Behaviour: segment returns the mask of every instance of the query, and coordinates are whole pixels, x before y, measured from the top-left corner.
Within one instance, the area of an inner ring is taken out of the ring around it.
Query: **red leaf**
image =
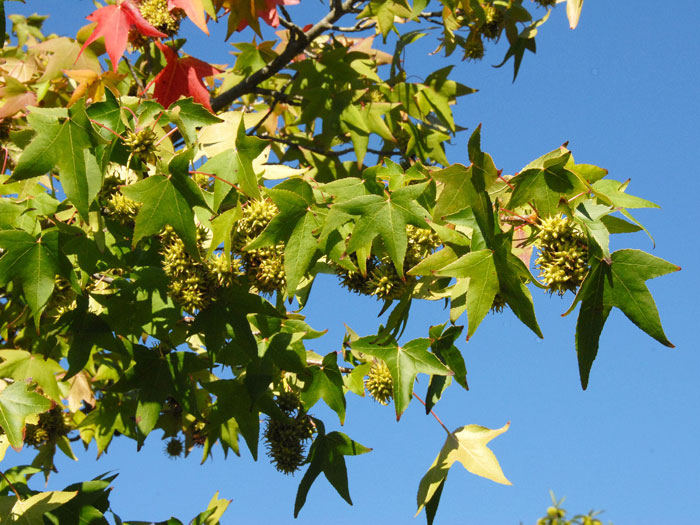
[[[163,106],[167,108],[181,96],[192,97],[194,101],[201,104],[213,113],[209,100],[209,93],[201,78],[223,73],[220,69],[193,57],[178,58],[177,53],[170,48],[160,42],[155,43],[166,57],[167,65],[155,78],[154,98]]]
[[[209,36],[209,32],[206,23],[203,5],[202,4],[202,0],[168,0],[168,10],[171,11],[176,8],[181,9],[185,12],[188,18],[199,28]]]
[[[133,27],[145,36],[164,38],[168,36],[157,30],[146,21],[131,0],[124,0],[114,5],[108,5],[97,10],[85,18],[98,24],[92,33],[82,46],[80,53],[90,44],[101,36],[105,37],[105,48],[112,62],[113,71],[117,72],[117,64],[126,48],[129,30]]]

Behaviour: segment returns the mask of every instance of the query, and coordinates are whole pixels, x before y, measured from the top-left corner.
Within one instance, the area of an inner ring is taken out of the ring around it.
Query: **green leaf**
[[[11,180],[21,180],[45,174],[55,166],[59,169],[61,184],[69,200],[73,203],[83,219],[88,220],[88,209],[102,186],[102,174],[92,150],[92,142],[90,136],[91,127],[82,102],[68,109],[67,116],[61,119],[54,114],[33,110],[28,119],[37,133],[31,144],[24,151],[12,175]]]
[[[196,517],[190,522],[190,525],[217,525],[220,523],[220,519],[230,504],[232,500],[223,499],[219,499],[219,492],[217,491],[212,498],[208,505],[207,509]]]
[[[109,509],[110,482],[116,477],[116,474],[104,479],[97,478],[93,480],[69,485],[63,491],[77,491],[77,496],[73,498],[56,509],[45,514],[44,520],[57,525],[108,525],[104,515]]]
[[[511,179],[510,183],[515,187],[507,208],[513,210],[519,207],[534,204],[537,212],[541,217],[557,216],[561,200],[566,201],[577,194],[586,192],[587,188],[579,178],[565,167],[571,155],[569,151],[562,147],[552,152],[540,167],[533,167],[524,170]]]
[[[625,193],[626,187],[629,181],[623,183],[610,179],[603,179],[595,182],[592,186],[596,191],[602,194],[610,200],[613,206],[617,208],[659,208],[658,205],[650,201]]]
[[[3,360],[0,364],[0,377],[11,378],[17,381],[29,380],[35,382],[47,396],[56,402],[61,403],[63,398],[56,378],[56,374],[64,372],[63,368],[54,360],[22,350],[8,349],[0,350],[0,357]]]
[[[332,208],[336,208],[343,212],[360,216],[353,230],[351,238],[347,248],[348,253],[354,252],[371,243],[375,237],[380,236],[385,247],[399,275],[403,277],[403,265],[407,244],[406,225],[411,224],[417,227],[428,228],[425,218],[429,215],[416,201],[427,188],[428,182],[401,188],[386,196],[370,195],[356,197],[346,202],[334,204]]]
[[[321,221],[311,207],[314,203],[311,187],[305,181],[291,180],[266,191],[280,210],[279,214],[273,218],[261,235],[246,246],[247,250],[260,248],[266,246],[284,242],[284,263],[287,288],[287,294],[291,297],[295,292],[306,272],[320,254],[315,253],[319,242],[314,234],[321,226]]]
[[[184,243],[189,254],[199,260],[199,254],[196,242],[196,230],[192,208],[185,196],[177,189],[170,178],[162,175],[153,175],[132,185],[122,187],[121,192],[128,197],[143,204],[135,220],[135,228],[132,246],[136,245],[140,239],[152,235],[157,234],[167,225],[172,226]]]
[[[187,98],[171,104],[167,114],[171,121],[176,124],[188,147],[190,147],[196,140],[196,128],[207,125],[223,122],[222,120],[214,115],[200,104],[194,102],[192,98]]]
[[[0,247],[6,251],[0,260],[0,285],[4,285],[16,277],[20,282],[23,289],[25,298],[33,313],[37,319],[53,292],[55,275],[61,274],[58,253],[58,232],[54,230],[48,232],[41,237],[37,238],[22,231],[9,230],[0,232]]]
[[[309,489],[321,472],[336,490],[348,503],[352,505],[348,487],[347,472],[344,456],[353,456],[370,452],[371,450],[354,441],[344,434],[339,432],[332,432],[326,435],[323,424],[318,420],[314,419],[318,433],[310,448],[307,459],[309,466],[299,485],[295,502],[294,515],[295,519],[306,501]]]
[[[394,398],[397,419],[398,421],[412,399],[413,387],[417,374],[421,373],[446,376],[453,374],[437,357],[427,351],[431,343],[430,339],[415,339],[400,347],[395,341],[385,346],[377,345],[375,337],[365,337],[351,343],[352,349],[383,360],[387,364],[393,380]]]
[[[23,444],[25,421],[28,416],[45,412],[51,407],[51,401],[29,389],[26,382],[19,380],[6,387],[0,394],[0,424],[12,447],[17,450],[21,449]]]
[[[611,307],[617,307],[639,328],[667,347],[674,347],[664,333],[655,303],[645,283],[646,280],[680,270],[678,266],[639,250],[627,249],[614,252],[609,261],[597,257],[592,264],[572,307],[578,302],[582,303],[577,322],[576,343],[582,387],[586,390],[592,364],[597,354],[599,337]]]
[[[43,517],[45,513],[54,510],[73,498],[77,495],[77,491],[66,492],[58,491],[52,491],[48,492],[41,492],[21,501],[17,501],[13,507],[10,514],[14,517],[9,522],[26,525],[35,525],[38,523],[43,523]]]
[[[216,403],[213,407],[208,419],[210,424],[214,425],[221,424],[231,418],[235,419],[242,434],[254,459],[257,460],[260,429],[259,411],[253,409],[253,401],[250,397],[246,386],[238,380],[219,380],[203,383],[203,387],[217,397]]]
[[[417,515],[436,494],[441,489],[449,470],[456,461],[460,462],[466,470],[477,475],[505,485],[511,485],[511,483],[504,475],[496,457],[486,445],[490,441],[508,430],[510,423],[498,429],[490,429],[477,425],[467,425],[449,433],[443,447],[433,463],[420,482],[417,498],[418,508]]]
[[[466,302],[468,322],[467,340],[471,337],[492,306],[495,295],[499,292],[500,287],[493,251],[488,249],[468,253],[452,263],[435,272],[438,276],[446,276],[458,278],[468,278],[469,282],[466,297]]]
[[[337,353],[331,352],[324,357],[321,367],[311,367],[313,376],[312,380],[307,384],[301,394],[301,398],[306,408],[310,408],[322,397],[328,406],[335,411],[339,418],[341,425],[344,424],[345,417],[346,403],[343,386],[343,378],[337,364]]]

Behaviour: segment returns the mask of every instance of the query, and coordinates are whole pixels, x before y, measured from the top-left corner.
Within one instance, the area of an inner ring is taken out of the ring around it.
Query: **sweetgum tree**
[[[487,313],[508,310],[541,338],[531,293],[536,288],[573,298],[569,312],[578,316],[574,338],[582,388],[586,388],[603,326],[613,306],[662,345],[670,346],[646,281],[680,268],[637,249],[610,249],[610,236],[643,230],[630,209],[656,207],[593,164],[577,163],[565,145],[539,156],[514,175],[504,174],[481,148],[481,126],[465,137],[450,107],[475,90],[451,79],[451,67],[436,70],[419,81],[403,58],[406,49],[429,33],[441,53],[459,60],[480,60],[492,41],[507,40],[508,48],[501,65],[512,62],[516,73],[556,1],[488,0],[330,0],[313,24],[298,25],[291,0],[114,0],[96,8],[77,35],[44,35],[41,16],[9,15],[2,56],[0,247],[0,454],[29,447],[36,453],[32,464],[2,471],[0,518],[17,522],[106,523],[111,477],[102,476],[55,491],[35,491],[26,486],[30,475],[51,473],[56,453],[74,457],[72,448],[94,443],[99,456],[114,439],[165,439],[167,453],[177,457],[200,447],[205,460],[219,447],[225,455],[245,446],[256,460],[262,447],[280,473],[301,473],[293,514],[297,516],[320,473],[350,503],[345,458],[370,450],[314,415],[314,406],[322,401],[344,422],[347,396],[368,394],[381,404],[393,403],[397,420],[415,397],[430,415],[447,387],[468,389],[460,341],[473,337]],[[324,333],[306,323],[304,313],[317,274],[335,274],[348,293],[375,296],[387,318],[373,333],[348,332],[335,351],[321,356],[306,346]],[[418,507],[433,522],[449,469],[457,462],[469,471],[499,483],[510,484],[487,444],[508,429],[469,424],[447,431],[434,462],[417,486]],[[247,27],[262,37],[276,27],[275,40],[237,41],[235,65],[224,69],[189,54],[178,29],[191,22],[206,34],[212,23],[225,24],[232,40]],[[414,301],[444,301],[445,323],[426,327],[423,339],[401,339]],[[466,142],[470,164],[450,164],[444,151],[449,140]],[[229,502],[216,496],[195,523],[217,523]],[[565,6],[572,29],[577,24],[583,0],[568,0]],[[416,375],[428,376],[417,393]]]

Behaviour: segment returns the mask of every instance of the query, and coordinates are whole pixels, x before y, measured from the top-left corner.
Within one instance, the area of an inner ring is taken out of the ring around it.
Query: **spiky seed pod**
[[[146,162],[151,162],[155,160],[155,144],[157,137],[154,131],[149,128],[145,128],[137,132],[135,132],[130,130],[126,132],[123,141],[126,148],[135,156]]]
[[[206,264],[196,260],[187,253],[183,242],[170,226],[166,226],[161,234],[162,252],[162,267],[169,279],[169,291],[172,298],[188,312],[192,312],[204,309],[211,301],[216,284],[215,277],[209,270]],[[198,231],[198,240],[203,236]]]
[[[349,270],[336,264],[332,264],[333,269],[341,280],[341,285],[351,291],[360,294],[371,295],[372,291],[368,284],[369,278],[379,263],[379,259],[373,256],[368,259],[366,265],[367,275],[363,276],[361,272]],[[349,255],[353,263],[357,265],[357,258],[355,254]]]
[[[260,235],[270,222],[279,212],[277,206],[269,199],[263,200],[249,200],[243,207],[243,211],[241,219],[237,222],[234,237],[234,249],[240,251],[244,245]]]
[[[105,203],[105,212],[122,224],[130,224],[133,222],[141,207],[142,204],[129,198],[118,191],[109,196]]]
[[[507,305],[505,298],[498,292],[494,297],[491,308],[491,313],[499,313],[503,311]]]
[[[581,284],[588,269],[588,253],[586,237],[571,219],[558,215],[540,220],[536,243],[540,253],[534,264],[540,271],[540,278],[547,286],[550,292],[563,295],[568,291],[575,292]]]
[[[247,274],[253,286],[260,292],[270,294],[274,292],[283,290],[286,286],[286,277],[284,269],[284,244],[252,250],[244,253],[242,258],[245,273]]]
[[[173,437],[167,441],[165,448],[165,452],[168,457],[172,459],[175,459],[181,456],[184,450],[184,446],[182,441],[179,438]]]
[[[74,308],[76,304],[76,299],[77,295],[67,280],[59,275],[54,278],[54,291],[46,307],[46,311],[51,313],[57,317]]]
[[[154,27],[158,30],[171,36],[178,32],[181,19],[184,13],[181,9],[174,9],[172,12],[168,10],[168,0],[139,0],[137,4],[142,16]]]
[[[67,434],[71,428],[66,424],[66,419],[60,407],[56,406],[48,411],[40,414],[38,423],[35,425],[31,424],[27,424],[25,428],[25,433],[24,442],[29,445],[38,447],[48,442],[55,442],[58,438]]]
[[[482,59],[484,55],[484,46],[481,34],[478,30],[472,29],[468,35],[464,49],[464,60],[470,60],[477,61]]]
[[[383,360],[377,360],[372,365],[365,381],[365,387],[372,398],[383,405],[387,405],[393,398],[393,380],[389,368]]]
[[[370,295],[375,295],[381,299],[399,299],[403,294],[407,286],[407,281],[402,280],[398,274],[391,260],[382,260],[383,262],[374,269],[367,283],[367,287],[370,291]]]
[[[315,430],[311,419],[303,409],[297,394],[293,392],[282,392],[276,399],[277,406],[289,417],[285,419],[267,418],[264,437],[272,463],[276,469],[285,474],[291,474],[298,470],[306,462],[305,447],[305,442],[312,437]]]
[[[290,414],[295,412],[301,409],[301,403],[299,398],[297,394],[293,392],[287,391],[282,391],[275,401],[278,407],[285,413]]]
[[[209,177],[210,176],[200,173],[193,173],[192,178],[193,182],[202,188],[209,188],[210,184],[214,179]]]
[[[499,35],[503,24],[504,18],[503,12],[493,5],[489,4],[484,6],[485,18],[485,23],[478,29],[484,37],[490,40],[497,38]]]
[[[437,234],[432,230],[423,228],[419,228],[412,225],[407,225],[407,249],[404,262],[404,270],[407,270],[416,265],[440,246],[442,242]]]
[[[241,264],[240,260],[236,258],[227,262],[226,258],[221,254],[216,254],[211,258],[206,261],[207,266],[217,285],[221,287],[225,287],[230,286],[236,282],[241,273],[238,269]]]

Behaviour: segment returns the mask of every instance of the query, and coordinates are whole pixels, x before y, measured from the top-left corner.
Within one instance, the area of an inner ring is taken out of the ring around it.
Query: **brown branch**
[[[306,364],[307,362],[307,365],[323,367],[323,363],[322,360],[307,359]],[[338,367],[341,373],[349,374],[350,373],[355,369],[352,368],[340,366]]]
[[[330,157],[338,157],[353,152],[355,148],[351,147],[341,150],[325,150],[309,145],[305,145],[295,141],[272,136],[268,134],[260,135],[260,138],[287,145],[291,147],[296,147],[305,149],[314,153]],[[402,156],[403,152],[394,150],[390,151],[379,150],[368,148],[366,152],[383,156]]]
[[[285,67],[320,35],[331,28],[333,24],[350,11],[359,0],[334,0],[332,7],[328,14],[307,31],[299,34],[293,31],[289,34],[291,38],[282,53],[266,66],[247,77],[236,85],[211,100],[212,109],[215,113],[228,106],[241,96],[252,92],[259,84],[273,76]]]
[[[4,472],[0,471],[0,475],[5,481],[11,489],[15,494],[18,500],[18,501],[22,501],[20,495],[13,485],[4,473]]]

